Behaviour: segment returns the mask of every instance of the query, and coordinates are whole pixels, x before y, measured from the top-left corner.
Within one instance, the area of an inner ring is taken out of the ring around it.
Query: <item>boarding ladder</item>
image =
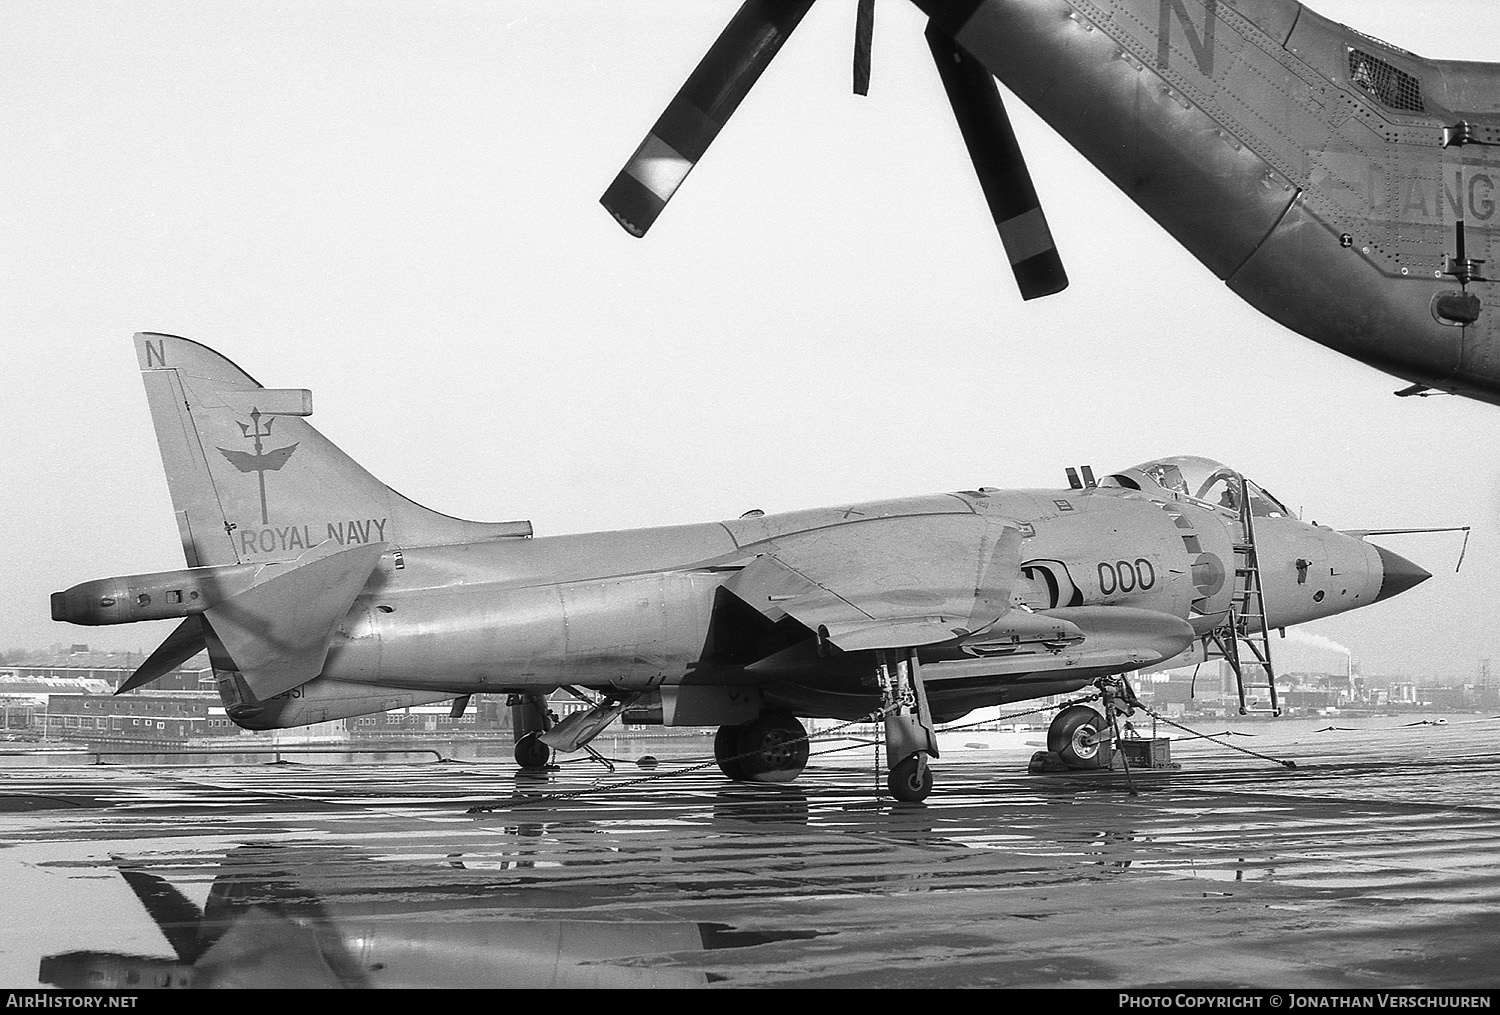
[[[1267,620],[1255,540],[1253,516],[1248,485],[1243,476],[1237,476],[1239,525],[1234,544],[1234,590],[1224,622],[1208,634],[1204,639],[1205,659],[1226,659],[1236,678],[1240,714],[1281,714],[1271,657],[1269,635],[1271,627]]]

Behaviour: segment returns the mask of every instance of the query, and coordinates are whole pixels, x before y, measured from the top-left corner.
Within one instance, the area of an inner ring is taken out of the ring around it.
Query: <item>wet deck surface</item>
[[[1138,773],[1133,797],[1122,773],[1026,775],[1032,742],[963,732],[946,737],[935,792],[923,806],[877,801],[870,749],[818,757],[794,785],[753,787],[724,780],[715,769],[672,775],[668,749],[655,772],[570,765],[543,776],[518,775],[512,763],[378,760],[145,766],[9,758],[0,769],[0,867],[9,918],[0,925],[0,986],[297,985],[362,986],[850,986],[1454,988],[1496,987],[1500,935],[1500,721],[1469,716],[1422,727],[1395,720],[1260,723],[1229,742],[1298,763],[1294,770],[1197,740],[1172,745],[1181,769]]]

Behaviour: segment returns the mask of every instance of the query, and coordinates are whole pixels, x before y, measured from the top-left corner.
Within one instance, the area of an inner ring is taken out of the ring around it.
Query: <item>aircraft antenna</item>
[[[1469,259],[1466,255],[1465,232],[1465,222],[1460,219],[1455,224],[1456,255],[1449,259],[1445,274],[1456,279],[1465,290],[1468,284],[1475,281],[1489,281],[1480,274],[1481,266],[1486,262],[1481,259]]]

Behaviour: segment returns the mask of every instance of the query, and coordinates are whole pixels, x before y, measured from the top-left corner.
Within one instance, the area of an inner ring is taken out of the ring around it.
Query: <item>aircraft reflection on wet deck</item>
[[[1347,988],[1494,987],[1490,958],[1500,952],[1500,755],[1493,743],[1498,720],[1454,717],[1447,725],[1407,726],[1394,718],[1331,726],[1328,721],[1220,722],[1256,734],[1227,740],[1298,764],[1294,770],[1200,740],[1173,745],[1181,770],[1136,772],[1133,797],[1121,772],[1025,775],[1025,743],[943,750],[945,793],[917,806],[869,800],[867,758],[841,753],[817,760],[795,786],[731,784],[714,770],[675,774],[666,755],[652,782],[578,766],[522,777],[508,763],[101,766],[0,758],[0,806],[6,831],[0,864],[12,910],[34,915],[0,928],[0,981],[9,987],[292,986],[1179,986]]]

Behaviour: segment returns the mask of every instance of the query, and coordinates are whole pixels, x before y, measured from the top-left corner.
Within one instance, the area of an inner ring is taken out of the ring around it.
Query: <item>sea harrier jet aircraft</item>
[[[522,765],[544,767],[553,749],[578,750],[628,708],[636,721],[718,727],[715,754],[727,777],[763,782],[795,779],[810,754],[799,716],[884,722],[890,791],[901,800],[922,800],[931,789],[935,726],[978,708],[1058,694],[1207,649],[1241,674],[1241,707],[1277,707],[1267,632],[1377,603],[1430,577],[1415,564],[1354,534],[1302,522],[1266,490],[1219,463],[1192,457],[1166,458],[1096,478],[1071,469],[1068,489],[1015,491],[987,488],[671,527],[533,538],[529,522],[466,522],[421,507],[379,482],[309,425],[310,391],[264,388],[224,356],[183,338],[145,333],[134,338],[188,567],[86,582],[52,596],[53,619],[91,626],[180,617],[181,624],[120,690],[138,688],[207,648],[228,717],[244,728],[268,731],[455,698],[455,715],[476,692],[510,695]],[[1048,742],[1067,765],[1098,767],[1106,724],[1095,709],[1077,704],[1056,716]],[[544,696],[569,687],[593,705],[551,727]]]

